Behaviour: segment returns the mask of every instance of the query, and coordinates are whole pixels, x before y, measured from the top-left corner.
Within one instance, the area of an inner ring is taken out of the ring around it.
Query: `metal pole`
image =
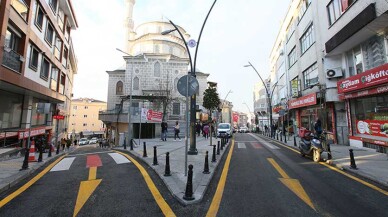
[[[187,176],[188,152],[188,148],[189,126],[189,102],[188,104],[189,100],[188,93],[189,76],[187,76],[186,97],[186,124],[185,141],[185,176]]]
[[[141,106],[139,106],[140,108],[140,116],[139,131],[139,144],[141,144],[141,140],[140,142],[141,136],[141,130],[142,116],[142,110]],[[140,102],[139,103],[140,105]],[[144,105],[144,102],[143,103]]]
[[[32,111],[30,113],[30,119],[28,135],[27,144],[26,148],[24,162],[23,160],[22,170],[27,169],[28,169],[28,159],[30,147],[30,138],[32,123],[32,113],[33,105],[29,105],[28,107],[32,106],[31,107],[31,109],[28,108],[28,110]],[[24,138],[24,133],[23,135],[23,140]]]

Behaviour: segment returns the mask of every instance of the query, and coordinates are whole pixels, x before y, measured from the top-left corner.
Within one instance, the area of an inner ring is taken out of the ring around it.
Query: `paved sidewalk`
[[[13,158],[4,157],[0,159],[0,193],[7,190],[18,183],[20,181],[26,178],[31,174],[41,167],[47,166],[46,162],[47,163],[51,162],[60,156],[68,152],[60,151],[60,155],[56,155],[56,151],[52,152],[52,157],[49,158],[47,157],[48,153],[43,153],[43,162],[28,162],[29,169],[25,170],[20,170],[23,164],[24,157],[19,154]],[[0,149],[0,153],[5,153],[11,150]],[[72,146],[69,152],[73,152],[76,148]],[[35,159],[38,160],[39,155],[37,152],[35,155]]]
[[[126,150],[133,154],[153,168],[154,170],[161,178],[175,198],[185,205],[195,203],[201,201],[214,173],[214,171],[219,164],[221,158],[225,152],[229,145],[224,147],[224,149],[220,151],[220,155],[216,155],[216,162],[212,163],[213,146],[210,146],[210,139],[205,140],[203,137],[196,137],[196,147],[198,151],[198,155],[188,155],[188,165],[193,165],[193,193],[194,200],[188,201],[183,199],[185,192],[187,180],[187,176],[185,176],[185,140],[178,141],[168,138],[166,142],[159,139],[141,139],[141,145],[136,146],[132,152],[129,146]],[[169,151],[171,176],[164,176],[165,171],[166,157],[167,152]],[[209,168],[210,174],[203,174],[206,151],[208,151]],[[153,164],[154,150],[153,146],[157,146],[157,155],[158,165],[154,166]],[[147,157],[143,157],[143,142],[146,142]],[[213,137],[212,141],[213,145],[217,145],[220,140]],[[117,150],[124,150],[123,147],[118,147]],[[139,143],[139,140],[134,140],[138,143]]]
[[[322,157],[326,162],[339,168],[359,175],[388,187],[388,155],[386,154],[380,153],[373,149],[365,148],[360,148],[356,147],[333,144],[330,146],[331,150],[332,159],[328,161],[328,152],[322,152]],[[294,141],[293,137],[287,137],[287,143],[284,143],[284,136],[282,143],[297,149],[300,138],[296,136],[296,148],[294,145]],[[357,168],[358,169],[354,169],[350,168],[350,160],[349,149],[353,149],[353,152]]]

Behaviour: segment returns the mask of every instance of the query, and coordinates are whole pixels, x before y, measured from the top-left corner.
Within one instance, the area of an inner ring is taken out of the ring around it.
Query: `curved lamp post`
[[[215,0],[212,5],[202,25],[200,33],[197,42],[194,59],[193,63],[192,59],[188,45],[183,35],[177,26],[170,20],[169,21],[174,27],[174,29],[164,31],[160,34],[165,35],[166,35],[172,32],[177,31],[178,31],[179,34],[181,38],[184,43],[189,56],[190,64],[190,74],[194,77],[196,77],[196,63],[199,45],[202,33],[207,20],[217,0]],[[190,123],[191,121],[190,128],[190,148],[188,152],[188,154],[193,155],[199,154],[196,148],[196,134],[195,130],[196,114],[196,96],[195,94],[191,97],[190,116]]]

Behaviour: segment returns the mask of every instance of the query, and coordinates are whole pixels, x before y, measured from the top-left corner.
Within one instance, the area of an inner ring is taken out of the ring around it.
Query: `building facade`
[[[27,138],[30,130],[31,136],[48,135],[52,138],[56,135],[65,136],[68,129],[68,118],[73,86],[73,77],[77,72],[77,62],[71,38],[71,31],[78,28],[76,17],[70,0],[57,1],[51,0],[39,0],[23,1],[8,0],[0,2],[0,15],[1,43],[4,47],[0,51],[0,59],[2,63],[0,67],[0,120],[0,143],[6,145],[19,144]],[[53,114],[60,115],[61,119],[53,119]]]
[[[81,98],[77,99],[73,99],[71,102],[71,106],[69,122],[69,133],[73,139],[81,135],[87,137],[92,137],[96,136],[99,137],[103,137],[105,132],[105,125],[102,121],[98,119],[99,112],[107,109],[107,103],[105,102],[89,98]]]
[[[268,103],[268,99],[265,87],[263,83],[259,82],[255,84],[254,89],[253,98],[254,96],[254,113],[256,117],[256,128],[260,129],[260,131],[263,131],[265,125],[269,126],[269,113],[268,109],[269,109]],[[264,80],[265,84],[269,84],[268,79]]]

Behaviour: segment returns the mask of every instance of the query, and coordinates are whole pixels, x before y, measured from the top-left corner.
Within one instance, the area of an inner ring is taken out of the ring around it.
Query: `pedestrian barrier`
[[[146,146],[146,142],[143,142],[143,157],[148,157],[147,154]]]
[[[166,160],[165,171],[164,176],[171,176],[170,166],[169,159],[169,152],[167,152],[166,155]]]
[[[217,146],[213,145],[213,151],[212,158],[212,162],[216,162],[216,147]]]
[[[36,162],[37,160],[35,158],[35,142],[36,141],[32,140],[30,146],[29,155],[28,162]]]
[[[220,155],[220,142],[218,140],[217,149],[217,155]]]
[[[154,152],[153,165],[158,165],[157,156],[157,148],[158,147],[154,146]]]
[[[205,160],[204,169],[203,173],[205,174],[209,174],[210,172],[209,171],[208,156],[208,151],[206,151]]]
[[[188,173],[187,183],[186,187],[185,194],[183,197],[183,199],[188,200],[194,200],[195,198],[193,196],[193,185],[192,181],[193,177],[193,165],[190,164],[188,167],[189,168]]]

